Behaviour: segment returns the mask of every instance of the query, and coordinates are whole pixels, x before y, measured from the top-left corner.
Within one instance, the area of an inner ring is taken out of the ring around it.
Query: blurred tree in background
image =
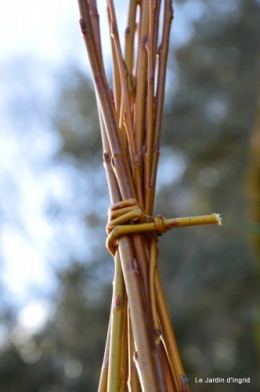
[[[249,217],[250,221],[256,223],[255,235],[253,235],[253,239],[256,250],[257,260],[257,264],[258,274],[260,271],[260,237],[259,233],[260,211],[260,191],[259,193],[260,185],[260,67],[259,69],[260,61],[258,67],[258,91],[256,111],[255,122],[253,132],[251,136],[250,143],[250,160],[248,172],[248,188],[249,210]]]
[[[259,274],[259,232],[260,228],[259,205],[260,184],[259,163],[260,150],[259,137],[259,106],[256,115],[260,44],[260,3],[256,0],[234,0],[223,3],[214,0],[182,1],[175,1],[175,18],[182,16],[189,27],[190,38],[183,44],[173,48],[170,63],[157,194],[156,213],[168,216],[183,216],[205,214],[214,211],[223,215],[223,228],[207,227],[187,228],[167,234],[160,240],[159,266],[175,331],[192,391],[202,392],[209,390],[205,384],[194,385],[194,377],[251,377],[251,383],[240,386],[245,391],[259,392],[260,339]],[[34,336],[16,328],[12,311],[3,306],[0,315],[2,340],[0,350],[0,390],[4,392],[20,391],[33,392],[79,392],[96,390],[102,358],[108,319],[113,269],[112,260],[104,247],[106,214],[109,204],[102,164],[102,156],[97,114],[91,82],[80,71],[72,69],[59,78],[60,90],[51,118],[54,130],[59,141],[59,148],[52,164],[65,174],[66,187],[58,194],[53,191],[46,200],[45,211],[54,233],[55,274],[58,284],[54,294],[48,299],[53,306],[47,325]],[[237,384],[212,384],[210,391],[237,391]],[[173,26],[173,46],[176,32]],[[258,247],[252,247],[253,237]],[[12,332],[7,340],[7,331]]]

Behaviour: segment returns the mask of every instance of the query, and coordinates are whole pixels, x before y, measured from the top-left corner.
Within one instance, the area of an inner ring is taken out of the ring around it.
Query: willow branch
[[[146,47],[148,34],[149,24],[149,5],[147,0],[141,3],[140,11],[141,15],[140,23],[138,31],[139,32],[138,43],[137,55],[136,78],[136,88],[135,109],[136,107],[135,116],[135,131],[137,147],[138,152],[141,154],[144,142],[145,119],[146,97],[147,63],[147,54]]]
[[[122,378],[121,391],[119,392],[128,392],[127,382],[128,380],[128,315],[129,311],[128,302],[127,296],[125,297],[124,306],[124,319],[122,343],[121,364],[121,380]]]
[[[109,359],[108,386],[108,392],[120,392],[121,386],[121,363],[122,347],[124,312],[125,294],[125,290],[120,258],[118,251],[115,256],[115,272],[114,279],[113,296],[111,314],[112,316],[111,323],[110,346]]]
[[[157,344],[160,340],[160,337],[161,331],[158,317],[156,300],[155,279],[155,274],[157,267],[157,258],[158,254],[157,243],[157,233],[155,232],[152,237],[151,241],[150,254],[150,258],[149,279],[149,293],[152,316],[153,327],[154,337]]]
[[[154,201],[156,182],[157,169],[158,165],[160,148],[160,143],[162,120],[164,101],[165,88],[166,70],[169,47],[170,32],[171,24],[173,17],[173,11],[171,3],[171,0],[165,0],[164,18],[163,25],[163,31],[161,43],[158,52],[158,76],[156,96],[156,106],[157,104],[156,117],[155,131],[154,142],[154,147],[153,149],[154,153],[151,176],[149,183],[149,187],[147,191],[146,211],[150,214],[152,213]]]
[[[130,0],[129,3],[127,26],[125,30],[125,48],[124,57],[127,68],[130,74],[134,73],[133,72],[134,56],[134,40],[135,36],[136,18],[137,4],[137,0]]]
[[[107,247],[111,254],[114,255],[116,250],[115,241],[121,236],[134,233],[147,232],[157,231],[159,233],[163,233],[173,228],[192,226],[210,224],[214,224],[221,225],[221,218],[219,214],[212,213],[214,214],[209,215],[189,217],[179,218],[173,218],[167,219],[159,215],[155,217],[153,221],[151,222],[133,224],[123,225],[117,225],[113,229],[111,225],[110,229],[112,229],[107,238]]]
[[[150,1],[149,4],[149,32],[147,46],[148,61],[147,78],[147,96],[146,119],[147,126],[146,133],[146,138],[144,158],[144,183],[145,189],[149,189],[150,185],[149,183],[150,181],[152,166],[153,150],[154,136],[155,114],[154,81],[155,83],[155,66],[154,45],[155,47],[154,38],[155,19],[156,7],[156,2]],[[145,205],[145,210],[148,211],[149,207],[146,196]],[[151,210],[148,212],[151,213]]]
[[[141,392],[141,388],[139,380],[138,372],[135,359],[136,355],[136,351],[131,323],[130,312],[128,312],[128,390],[130,391],[137,392]]]
[[[181,376],[185,375],[184,370],[177,345],[174,333],[172,327],[170,318],[161,283],[158,273],[157,272],[155,276],[155,280],[157,295],[157,301],[158,313],[160,320],[162,328],[162,335],[165,342],[165,347],[168,358],[174,379],[175,387],[177,391],[181,391]],[[185,392],[189,392],[187,388]]]
[[[140,379],[144,389],[148,391],[158,391],[158,387],[155,374],[153,360],[151,354],[149,336],[146,323],[145,310],[144,312],[143,304],[140,300],[142,297],[141,286],[139,280],[139,275],[134,264],[133,263],[134,257],[130,240],[127,236],[123,236],[119,242],[119,251],[122,262],[122,269],[124,274],[126,289],[129,299],[129,303],[131,318],[131,323],[138,354],[138,358],[137,365]]]
[[[110,22],[111,35],[113,39],[113,44],[116,55],[116,59],[120,76],[121,85],[125,111],[125,124],[129,145],[132,168],[133,168],[134,182],[137,198],[143,206],[143,198],[141,182],[141,172],[140,159],[139,154],[137,154],[135,138],[134,137],[133,118],[132,118],[130,98],[128,82],[128,70],[125,63],[123,59],[118,33],[118,30],[113,2],[114,1],[108,0],[109,11],[111,23]]]
[[[109,353],[110,339],[110,320],[109,322],[108,329],[107,333],[106,342],[103,359],[101,371],[98,388],[98,392],[107,392],[107,388],[108,372]]]

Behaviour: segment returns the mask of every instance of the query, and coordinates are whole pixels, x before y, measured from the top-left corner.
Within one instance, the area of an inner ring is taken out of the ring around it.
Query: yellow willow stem
[[[107,392],[107,387],[108,371],[108,366],[103,365],[101,371],[99,383],[98,390],[98,392]]]
[[[118,124],[119,124],[120,120],[120,110],[122,102],[121,92],[121,88],[120,75],[118,66],[118,62],[116,60],[116,52],[113,44],[113,40],[111,36],[112,44],[111,42],[112,50],[112,56],[113,62],[112,60],[113,68],[113,91],[115,103],[115,108],[116,116]]]
[[[175,381],[173,373],[167,356],[167,351],[165,348],[165,346],[163,346],[162,355],[162,360],[163,362],[166,375],[167,389],[167,391],[179,392],[175,383]],[[161,339],[161,343],[164,344],[163,339]],[[182,392],[182,390],[180,391]],[[187,392],[186,390],[185,392]]]
[[[141,391],[140,381],[139,380],[137,368],[135,362],[136,349],[135,349],[133,333],[131,325],[131,321],[129,309],[128,310],[128,390],[133,392],[137,392]]]
[[[113,91],[115,102],[115,112],[120,136],[123,148],[126,156],[128,156],[128,145],[126,131],[124,123],[123,125],[124,107],[125,107],[124,102],[122,98],[121,81],[120,76],[119,65],[117,59],[117,55],[115,46],[114,42],[114,38],[113,34],[110,34],[111,42],[112,59],[113,71]],[[108,11],[108,16],[110,25],[112,24],[111,20],[111,16]]]
[[[122,384],[121,388],[121,392],[128,392],[127,382],[128,378],[128,320],[127,322],[128,314],[128,301],[127,296],[125,296],[124,307],[124,319],[122,343],[121,364]]]
[[[128,72],[128,87],[130,96],[131,108],[131,114],[134,119],[134,107],[133,102],[134,104],[135,84],[135,78],[133,74],[134,58],[134,44],[135,36],[136,22],[137,4],[137,0],[130,0],[129,3],[128,15],[127,26],[125,30],[125,44],[124,59]]]
[[[126,131],[124,123],[123,125],[124,107],[124,101],[122,98],[121,79],[120,75],[119,64],[117,60],[117,53],[114,41],[114,37],[113,34],[110,34],[111,44],[112,61],[113,71],[113,92],[115,103],[115,116],[117,120],[118,128],[120,137],[124,152],[125,152],[125,156],[128,156],[128,145]],[[113,24],[110,12],[108,12],[108,18],[110,26],[114,25]]]
[[[124,225],[119,225],[115,226],[107,238],[106,245],[111,254],[114,255],[116,249],[114,245],[115,240],[120,236],[133,233],[157,231],[161,233],[165,232],[173,228],[182,227],[193,226],[197,225],[214,224],[221,225],[221,218],[219,214],[212,213],[214,214],[209,215],[189,217],[167,219],[161,216],[156,216],[153,222],[139,223]]]
[[[134,255],[133,253],[130,239],[123,235],[119,240],[119,251],[122,262],[122,265],[127,295],[128,293],[131,322],[136,348],[138,352],[137,364],[140,381],[144,391],[155,392],[159,392],[159,386],[157,385],[153,359],[151,354],[148,330],[146,323],[146,316],[143,302],[139,275],[134,266]]]
[[[107,333],[106,344],[105,348],[103,361],[101,371],[100,377],[99,381],[98,392],[107,392],[107,388],[108,370],[109,355],[110,337],[110,332],[111,322],[109,321],[108,329]]]
[[[134,56],[134,46],[135,28],[135,24],[137,5],[137,0],[130,0],[129,3],[128,17],[126,30],[125,31],[125,47],[124,58],[129,72],[132,74],[133,70]]]
[[[149,258],[150,248],[150,237],[143,233],[143,235],[134,234],[133,237],[135,240],[137,236],[141,241],[139,245],[137,241],[134,241],[134,249],[136,257],[139,262],[138,265],[141,277],[144,277],[145,282],[143,286],[143,294],[145,301],[146,316],[149,321],[149,328],[151,344],[151,347],[155,363],[156,374],[159,381],[160,389],[163,392],[167,390],[166,384],[165,371],[162,361],[163,352],[164,348],[161,343],[160,340],[156,339],[158,333],[161,328],[154,323],[153,322],[152,317],[152,313],[150,303],[150,298],[149,277],[150,267],[151,269],[153,264]],[[154,233],[155,243],[157,242],[157,233]],[[153,281],[152,290],[155,287]],[[155,253],[157,256],[157,248]],[[153,332],[156,331],[156,334]]]
[[[177,391],[181,391],[181,381],[185,376],[183,365],[180,356],[177,344],[171,323],[171,322],[161,283],[159,276],[158,271],[156,271],[155,280],[157,296],[157,304],[158,312],[162,329],[162,334],[168,359],[174,379],[175,384]],[[186,386],[185,392],[189,392],[188,386]]]
[[[170,228],[177,227],[182,227],[198,225],[210,224],[214,224],[221,225],[222,220],[220,214],[212,213],[214,214],[208,215],[197,216],[189,217],[178,218],[168,219],[166,220],[168,226],[169,224]]]
[[[157,266],[157,258],[158,254],[157,243],[157,236],[158,236],[156,232],[154,232],[152,237],[151,240],[149,264],[149,294],[151,310],[154,336],[157,345],[160,340],[160,327],[158,319],[157,306],[156,301],[155,278],[155,273]]]
[[[109,360],[108,387],[108,392],[120,392],[121,386],[121,364],[122,344],[123,330],[124,312],[125,290],[120,258],[118,251],[115,256],[115,271],[113,293],[112,307],[111,312],[112,316],[111,323],[111,332],[110,341]]]

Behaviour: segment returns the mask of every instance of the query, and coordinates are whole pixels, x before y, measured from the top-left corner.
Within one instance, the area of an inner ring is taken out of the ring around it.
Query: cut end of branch
[[[218,225],[222,225],[222,219],[221,214],[217,214],[216,213],[212,214],[216,217],[217,223]]]

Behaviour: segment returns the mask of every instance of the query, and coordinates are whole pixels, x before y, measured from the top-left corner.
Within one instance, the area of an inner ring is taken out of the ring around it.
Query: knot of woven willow
[[[158,234],[162,234],[175,227],[181,227],[198,225],[213,224],[221,225],[221,218],[220,214],[216,214],[188,217],[167,219],[160,215],[154,217],[147,215],[135,199],[130,199],[117,203],[110,207],[109,212],[109,218],[107,226],[107,233],[108,235],[106,245],[110,253],[114,256],[117,248],[117,239],[121,236],[135,233],[156,231]]]
[[[160,234],[162,234],[169,230],[171,227],[167,224],[167,220],[163,216],[159,215],[154,217],[147,215],[135,199],[130,199],[115,204],[110,207],[109,212],[109,217],[107,227],[107,232],[108,236],[107,238],[106,245],[110,253],[114,256],[117,248],[117,241],[120,236],[136,233],[145,232],[156,231]]]
[[[167,222],[166,218],[165,218],[161,215],[156,215],[153,219],[154,227],[155,227],[154,231],[156,231],[160,234],[162,234],[166,232],[172,228]]]

